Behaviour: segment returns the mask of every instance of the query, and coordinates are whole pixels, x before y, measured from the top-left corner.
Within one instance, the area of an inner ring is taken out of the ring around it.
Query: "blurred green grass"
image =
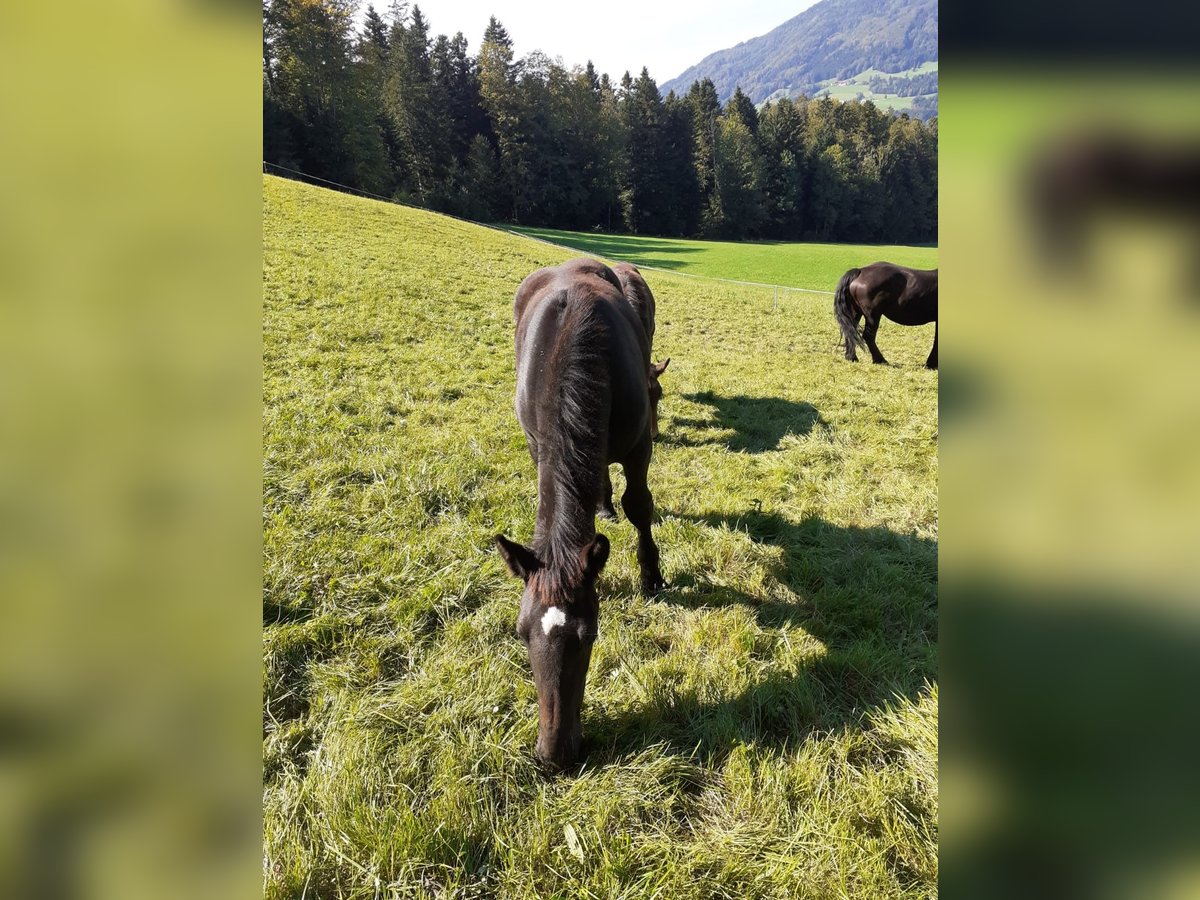
[[[1193,690],[1200,653],[1194,557],[1198,540],[1200,407],[1193,401],[1200,328],[1195,286],[1196,232],[1185,219],[1098,202],[1086,236],[1087,258],[1082,266],[1050,267],[1027,203],[1029,167],[1044,146],[1099,130],[1149,142],[1195,135],[1199,120],[1180,111],[1195,108],[1198,83],[1195,71],[994,62],[990,65],[957,63],[941,87],[940,229],[944,239],[948,350],[943,351],[942,514],[955,540],[941,561],[946,652],[943,673],[956,690],[942,723],[942,889],[948,894],[977,897],[1087,896],[1163,898],[1197,896],[1197,817],[1187,799],[1197,795]]]
[[[788,293],[772,312],[772,292],[655,273],[648,279],[658,302],[657,357],[672,356],[650,482],[660,512],[656,532],[671,590],[650,601],[638,594],[633,530],[626,521],[602,524],[615,550],[601,581],[601,636],[594,653],[584,713],[585,760],[567,776],[548,780],[535,767],[536,700],[523,647],[512,632],[521,591],[490,548],[495,531],[528,540],[535,515],[535,477],[513,409],[512,294],[524,274],[572,255],[546,245],[429,214],[264,176],[264,890],[266,896],[651,897],[926,897],[937,890],[937,375],[921,369],[933,328],[883,327],[880,340],[895,366],[851,365],[840,358],[828,298]],[[820,284],[832,286],[843,264],[827,255],[804,264]]]

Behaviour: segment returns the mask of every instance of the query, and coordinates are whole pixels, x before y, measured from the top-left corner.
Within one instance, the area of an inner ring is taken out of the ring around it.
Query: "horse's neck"
[[[594,489],[587,484],[569,481],[570,476],[560,471],[560,462],[544,454],[538,461],[538,508],[533,545],[540,555],[547,553],[552,556],[562,553],[576,553],[595,537],[595,518],[598,496],[592,496]]]

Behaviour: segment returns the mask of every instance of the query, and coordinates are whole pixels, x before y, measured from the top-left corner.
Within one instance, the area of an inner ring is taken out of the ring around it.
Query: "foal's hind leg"
[[[938,366],[937,345],[937,324],[935,319],[935,337],[931,351],[926,363],[926,368],[937,370]]]
[[[880,351],[876,343],[875,338],[880,322],[880,317],[877,315],[873,316],[867,315],[863,333],[863,338],[871,354],[873,363],[880,364],[884,364],[887,362]]]
[[[627,486],[622,498],[622,506],[630,522],[637,528],[639,537],[637,555],[640,568],[642,589],[645,594],[652,594],[666,587],[659,565],[659,551],[650,532],[653,515],[653,499],[647,483],[647,475],[651,452],[651,443],[648,436],[623,464]]]
[[[603,483],[601,499],[597,509],[597,514],[599,518],[609,520],[617,520],[617,515],[613,505],[612,494],[612,486],[608,466],[606,465],[604,469]]]

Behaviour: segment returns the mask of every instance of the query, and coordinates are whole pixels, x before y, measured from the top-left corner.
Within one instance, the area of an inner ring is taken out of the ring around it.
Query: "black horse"
[[[862,268],[849,269],[842,277],[835,290],[834,313],[845,342],[845,355],[848,360],[857,361],[856,346],[866,344],[874,363],[887,363],[876,343],[875,337],[883,315],[899,324],[914,326],[935,322],[935,338],[925,367],[937,369],[937,356],[938,270],[917,270],[885,262],[878,262]],[[864,317],[866,322],[860,337],[858,323]]]
[[[1104,215],[1114,213],[1148,215],[1192,229],[1195,234],[1200,228],[1200,141],[1193,137],[1166,137],[1135,133],[1096,125],[1086,130],[1059,134],[1037,149],[1027,168],[1025,185],[1027,204],[1033,215],[1037,248],[1045,263],[1066,271],[1089,263],[1089,227]],[[1186,262],[1200,272],[1194,257]],[[1186,282],[1194,285],[1194,274]]]
[[[606,266],[592,259],[579,259],[533,272],[520,284],[515,299],[517,377],[516,412],[538,472],[538,507],[533,543],[526,547],[497,534],[496,545],[510,572],[526,582],[516,629],[528,648],[539,704],[538,757],[558,769],[570,764],[578,755],[581,738],[581,707],[592,646],[597,636],[599,604],[595,583],[609,556],[609,542],[594,526],[609,463],[622,463],[627,483],[621,506],[640,534],[637,553],[643,589],[649,594],[665,586],[659,565],[659,552],[651,534],[653,500],[647,484],[653,410],[647,384],[651,350],[643,325],[623,294],[619,278]]]

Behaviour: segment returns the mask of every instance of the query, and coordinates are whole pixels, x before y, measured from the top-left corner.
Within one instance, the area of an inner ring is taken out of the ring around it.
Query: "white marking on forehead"
[[[541,620],[543,630],[545,634],[549,635],[554,628],[565,624],[567,619],[566,615],[562,610],[557,607],[550,607],[546,611]]]

